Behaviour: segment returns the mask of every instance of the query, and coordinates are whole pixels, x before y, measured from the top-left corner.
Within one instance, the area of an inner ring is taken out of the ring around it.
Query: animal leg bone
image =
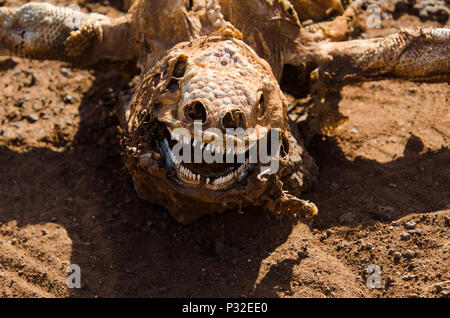
[[[341,85],[351,82],[367,80],[376,80],[384,78],[397,78],[423,82],[445,82],[450,80],[450,29],[438,28],[430,29],[403,30],[393,35],[383,38],[332,43],[318,43],[311,46],[312,57],[317,68],[312,74],[313,79],[320,77],[319,81],[335,86]]]

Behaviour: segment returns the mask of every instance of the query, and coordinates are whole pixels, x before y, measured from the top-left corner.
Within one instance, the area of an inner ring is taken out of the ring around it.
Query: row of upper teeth
[[[200,184],[201,175],[193,173],[193,172],[181,164],[180,162],[173,153],[170,148],[167,139],[164,139],[164,144],[171,159],[174,164],[175,164],[178,176],[192,183],[196,184]],[[225,176],[216,179],[212,181],[209,177],[205,180],[206,185],[219,186],[225,184],[239,176],[240,176],[243,171],[248,167],[249,163],[249,159],[246,159],[245,163],[241,165],[238,169]]]
[[[200,143],[200,146],[201,150],[206,149],[206,151],[210,152],[211,153],[218,153],[225,156],[225,152],[227,155],[231,155],[241,154],[246,151],[245,147],[237,147],[239,148],[230,147],[226,148],[222,146],[212,143],[208,143],[200,142],[193,138],[192,144],[194,148],[198,146]],[[191,137],[189,136],[183,136],[171,131],[171,136],[173,140],[176,140],[181,143],[187,144],[191,144]]]

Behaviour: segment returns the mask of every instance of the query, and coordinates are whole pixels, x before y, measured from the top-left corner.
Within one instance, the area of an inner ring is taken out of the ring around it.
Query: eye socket
[[[207,120],[207,111],[205,106],[202,102],[198,101],[193,101],[185,106],[184,109],[184,113],[186,118],[192,121],[201,121],[203,125]]]
[[[182,78],[183,78],[186,70],[187,59],[189,59],[184,55],[180,55],[178,58],[177,63],[175,64],[171,78],[166,88],[169,93],[176,93],[176,92],[179,88],[179,83]]]
[[[260,98],[256,107],[256,114],[258,119],[263,118],[266,112],[265,98],[264,94],[261,94]]]

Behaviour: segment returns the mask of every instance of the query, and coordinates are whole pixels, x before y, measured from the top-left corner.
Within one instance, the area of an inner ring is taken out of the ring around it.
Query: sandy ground
[[[448,297],[450,290],[450,239],[450,152],[450,92],[448,84],[419,84],[401,81],[384,81],[344,87],[340,109],[350,119],[330,137],[313,139],[310,150],[320,166],[320,181],[316,188],[303,196],[317,204],[320,212],[311,227],[296,221],[275,218],[268,212],[250,208],[239,214],[235,211],[203,218],[190,226],[180,225],[170,218],[167,212],[138,198],[121,160],[117,126],[116,105],[118,94],[133,85],[106,66],[99,65],[90,70],[75,69],[58,62],[43,62],[0,57],[0,297],[253,297]],[[404,15],[395,20],[383,20],[383,29],[367,31],[369,37],[393,33],[401,26],[442,26],[436,22],[423,22],[415,17]],[[67,1],[48,1],[63,4],[79,3],[84,8],[115,16],[120,14],[121,1]],[[66,268],[71,264],[78,264],[82,271],[82,289],[68,289]],[[381,286],[377,290],[367,287],[367,266],[377,264],[381,271]],[[27,1],[1,1],[8,6]]]

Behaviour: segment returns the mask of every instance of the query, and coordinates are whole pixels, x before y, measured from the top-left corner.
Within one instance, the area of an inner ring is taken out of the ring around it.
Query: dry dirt
[[[233,210],[223,215],[206,217],[186,227],[173,221],[165,211],[138,198],[121,160],[117,126],[116,105],[118,94],[133,85],[103,64],[88,70],[75,69],[58,62],[43,62],[0,57],[0,297],[253,297],[448,297],[450,290],[450,242],[449,237],[450,215],[450,92],[448,84],[421,84],[389,80],[345,87],[339,109],[350,119],[329,138],[316,138],[310,148],[320,167],[320,181],[316,188],[304,197],[317,203],[320,213],[311,227],[292,220],[275,218],[268,212],[249,208],[242,215]],[[367,31],[367,37],[390,34],[402,26],[442,26],[436,22],[423,22],[414,16],[402,15],[396,20],[383,20],[383,29]],[[48,2],[67,5],[78,2],[84,10],[93,10],[114,16],[120,14],[121,1],[55,1]],[[77,263],[82,269],[82,289],[68,289],[66,267]],[[366,286],[366,267],[375,263],[381,267],[381,289],[371,289]],[[0,1],[6,5],[20,4],[27,1]]]

